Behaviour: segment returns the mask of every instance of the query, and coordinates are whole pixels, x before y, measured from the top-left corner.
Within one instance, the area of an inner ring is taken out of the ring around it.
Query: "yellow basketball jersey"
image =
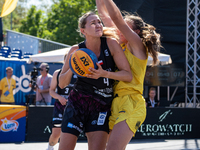
[[[119,81],[119,82],[115,84],[114,89],[114,94],[118,94],[118,96],[122,96],[130,94],[138,93],[139,94],[143,94],[143,85],[146,69],[148,57],[144,60],[142,60],[133,55],[127,48],[125,44],[122,44],[121,46],[124,51],[126,57],[128,61],[131,68],[132,73],[133,77],[132,81],[130,82]],[[148,53],[147,54],[148,56]]]

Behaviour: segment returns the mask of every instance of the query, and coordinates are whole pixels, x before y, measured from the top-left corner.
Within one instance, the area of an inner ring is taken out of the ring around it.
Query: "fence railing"
[[[70,47],[70,45],[63,44],[61,43],[48,40],[44,39],[29,35],[23,33],[15,32],[17,31],[6,30],[7,34],[6,41],[8,42],[4,45],[6,45],[12,48],[11,49],[15,48],[17,49],[21,49],[23,53],[26,52],[30,52],[34,54],[50,51],[67,47]]]

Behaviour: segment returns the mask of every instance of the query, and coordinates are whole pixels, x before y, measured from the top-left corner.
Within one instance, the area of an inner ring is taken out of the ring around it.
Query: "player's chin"
[[[95,35],[98,37],[101,37],[103,34],[100,30],[98,33],[97,31]]]

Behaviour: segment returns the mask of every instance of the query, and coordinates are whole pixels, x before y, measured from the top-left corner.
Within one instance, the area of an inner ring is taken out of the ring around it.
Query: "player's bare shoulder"
[[[70,50],[68,54],[70,54],[74,52],[75,50],[79,49],[79,46],[77,45],[73,45]]]
[[[109,48],[112,55],[117,51],[122,49],[121,48],[121,47],[117,39],[113,38],[107,38],[107,44]]]

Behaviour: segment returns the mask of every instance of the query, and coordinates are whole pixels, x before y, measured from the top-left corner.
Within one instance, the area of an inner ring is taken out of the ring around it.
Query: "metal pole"
[[[188,43],[189,45],[188,40],[188,38],[189,34],[188,36],[189,28],[189,0],[187,0],[187,17],[186,32],[186,82],[185,86],[186,84],[185,97],[185,107],[187,107],[188,97],[188,87],[189,89],[188,84],[188,78],[189,80],[188,73],[188,45],[189,47]]]
[[[170,99],[170,86],[167,86],[167,101],[171,100]]]
[[[157,86],[157,99],[160,100],[160,86]]]
[[[195,22],[194,37],[194,80],[193,95],[193,106],[195,109],[196,105],[196,85],[197,83],[196,84],[197,72],[197,66],[196,62],[197,52],[197,23],[198,19],[197,17],[198,13],[197,15],[198,5],[198,0],[196,0],[195,5]]]
[[[12,12],[11,14],[11,31],[12,29]]]

